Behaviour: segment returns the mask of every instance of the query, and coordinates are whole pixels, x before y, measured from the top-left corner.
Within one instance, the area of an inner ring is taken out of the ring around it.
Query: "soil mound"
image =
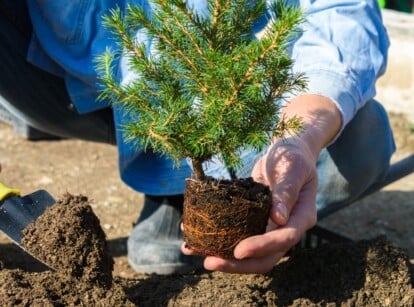
[[[96,283],[104,287],[110,287],[112,283],[112,275],[114,260],[109,256],[105,233],[101,228],[99,219],[97,218],[88,202],[88,198],[82,195],[74,196],[67,193],[54,205],[49,208],[33,223],[28,226],[23,232],[22,244],[29,253],[56,270],[60,274],[64,276],[69,276],[90,283]]]

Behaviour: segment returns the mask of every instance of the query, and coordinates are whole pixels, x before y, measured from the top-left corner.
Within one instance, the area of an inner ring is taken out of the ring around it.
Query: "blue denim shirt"
[[[389,43],[376,0],[359,1],[355,0],[292,0],[287,2],[298,4],[303,8],[307,21],[303,26],[303,34],[291,45],[290,52],[295,61],[294,70],[305,73],[308,80],[308,93],[324,95],[335,102],[343,118],[343,128],[363,105],[375,95],[375,81],[384,71],[386,63]],[[28,1],[34,32],[27,58],[35,65],[64,78],[69,93],[78,112],[84,113],[106,107],[105,103],[96,101],[99,90],[95,68],[94,58],[108,47],[116,48],[113,40],[102,26],[102,15],[117,5],[123,9],[128,2],[135,2],[150,10],[152,5],[147,1],[97,0],[93,1],[83,0],[74,1],[68,0],[35,0]],[[178,194],[184,192],[185,178],[191,175],[191,168],[184,162],[179,168],[175,168],[169,159],[150,152],[143,152],[129,143],[123,142],[121,129],[117,129],[120,176],[127,184],[136,190],[144,193],[158,195]],[[206,165],[207,174],[223,178],[229,175],[218,159]],[[121,82],[125,83],[136,77],[128,68],[127,61],[122,59],[119,66],[119,77]],[[201,13],[207,13],[206,0],[187,0],[189,4]],[[247,177],[256,153],[245,153],[246,167],[242,169],[241,174]],[[115,124],[120,127],[126,119],[126,115],[114,107]],[[260,32],[266,25],[264,21],[256,27],[256,36],[260,38]],[[139,39],[146,40],[146,36],[138,35]]]

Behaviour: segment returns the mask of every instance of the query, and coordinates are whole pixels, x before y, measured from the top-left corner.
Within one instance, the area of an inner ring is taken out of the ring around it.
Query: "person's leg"
[[[58,136],[68,138],[74,138],[107,143],[115,143],[112,110],[107,109],[80,116],[73,108],[63,80],[30,64],[26,60],[26,55],[31,35],[30,19],[27,13],[26,1],[2,1],[0,5],[0,105],[13,115],[40,130]]]
[[[358,112],[356,116],[347,126],[336,142],[322,151],[317,164],[319,182],[317,200],[318,218],[320,219],[350,204],[366,191],[372,184],[381,180],[385,175],[389,168],[391,156],[395,150],[395,146],[391,128],[386,112],[382,106],[375,101],[370,101]]]
[[[179,273],[184,273],[194,269],[202,267],[202,261],[200,257],[189,256],[183,255],[180,249],[183,240],[180,226],[183,208],[183,195],[159,196],[146,195],[143,208],[139,218],[130,235],[127,242],[128,254],[128,261],[131,266],[136,272],[149,274],[154,273],[164,275]]]

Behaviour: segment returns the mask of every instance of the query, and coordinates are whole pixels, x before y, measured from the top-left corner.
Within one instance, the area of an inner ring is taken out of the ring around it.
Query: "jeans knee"
[[[328,211],[345,206],[356,199],[370,187],[374,183],[382,179],[389,167],[391,155],[395,150],[395,145],[388,117],[383,107],[375,101],[370,101],[362,108],[344,130],[336,142],[322,152],[319,158],[318,164],[319,186],[317,198],[318,210],[321,212]],[[332,208],[327,209],[330,205]]]

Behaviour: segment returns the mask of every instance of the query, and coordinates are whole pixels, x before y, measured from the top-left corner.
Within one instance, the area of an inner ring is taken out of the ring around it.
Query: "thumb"
[[[280,181],[276,184],[274,186],[272,190],[272,205],[270,213],[270,217],[273,221],[275,223],[279,225],[286,225],[289,219],[290,214],[299,196],[300,188],[297,181],[295,182],[291,181],[287,178],[284,180]]]

